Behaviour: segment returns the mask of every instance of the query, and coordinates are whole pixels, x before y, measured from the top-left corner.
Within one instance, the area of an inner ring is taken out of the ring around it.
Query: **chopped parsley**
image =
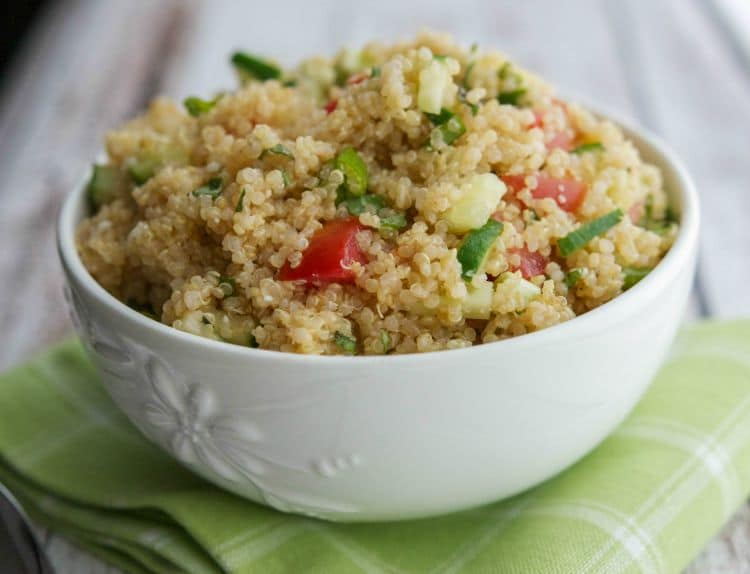
[[[220,276],[218,286],[222,291],[225,297],[230,297],[235,293],[236,287],[236,283],[234,279],[230,277]]]
[[[243,188],[241,191],[238,201],[235,207],[235,213],[239,213],[243,211],[244,205],[244,199],[246,194],[246,190]]]
[[[219,177],[211,179],[204,185],[194,190],[192,194],[197,197],[204,196],[209,196],[214,200],[221,194],[223,186],[223,179]]]
[[[294,159],[293,153],[286,147],[280,143],[266,149],[262,152],[260,157],[263,158],[266,154],[270,154],[279,155],[293,159]]]
[[[567,272],[565,276],[564,281],[566,285],[569,289],[574,287],[577,283],[582,277],[584,272],[584,268],[575,268]]]
[[[391,349],[391,337],[389,332],[385,329],[381,329],[379,335],[380,342],[382,346],[383,350],[383,354],[388,354]]]
[[[511,90],[505,91],[498,94],[497,99],[500,104],[518,106],[522,98],[528,91],[524,88],[518,88]]]
[[[357,348],[357,343],[356,339],[341,332],[337,331],[334,336],[334,341],[337,346],[343,351],[347,354],[353,355],[356,354]]]
[[[584,246],[596,237],[604,233],[619,223],[624,215],[621,209],[616,209],[611,212],[587,223],[557,241],[557,245],[561,255],[567,257]]]

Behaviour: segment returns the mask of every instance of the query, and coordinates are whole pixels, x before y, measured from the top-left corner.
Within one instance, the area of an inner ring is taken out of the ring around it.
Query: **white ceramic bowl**
[[[603,306],[559,326],[504,341],[457,350],[399,356],[323,357],[264,351],[217,342],[182,332],[146,318],[115,299],[93,280],[80,261],[74,245],[74,229],[87,211],[83,184],[66,201],[59,220],[58,246],[68,282],[68,294],[77,328],[112,397],[142,432],[190,469],[230,491],[281,510],[343,521],[387,520],[423,517],[472,507],[510,496],[549,478],[581,458],[610,433],[638,401],[666,353],[680,321],[692,282],[696,258],[699,214],[695,188],[680,161],[661,142],[641,130],[625,129],[645,158],[661,167],[674,206],[682,217],[677,242],[656,269],[632,289]]]

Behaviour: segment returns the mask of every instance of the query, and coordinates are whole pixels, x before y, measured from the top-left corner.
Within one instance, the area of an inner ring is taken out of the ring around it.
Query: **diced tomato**
[[[632,223],[636,224],[643,218],[645,211],[645,201],[639,201],[630,206],[627,213]]]
[[[338,103],[338,99],[332,99],[326,104],[325,108],[324,108],[327,113],[328,114],[332,113],[337,107]]]
[[[537,127],[542,128],[544,124],[544,116],[542,112],[538,111],[533,112],[535,118],[533,122],[527,126],[527,129],[531,129]]]
[[[569,178],[553,178],[540,174],[536,174],[537,187],[530,191],[534,199],[553,198],[563,210],[570,212],[575,211],[583,201],[587,188],[585,183]],[[501,178],[515,195],[519,192],[526,187],[525,181],[526,175],[506,175]]]
[[[355,85],[360,83],[370,77],[370,73],[366,73],[358,73],[351,76],[347,79],[346,83],[349,85]]]
[[[302,254],[302,262],[293,269],[288,262],[280,270],[279,279],[283,281],[303,281],[309,284],[314,284],[334,282],[341,283],[353,283],[356,277],[354,272],[350,268],[353,263],[358,262],[363,264],[368,261],[357,244],[356,234],[364,228],[356,217],[344,219],[339,219],[328,222],[313,235],[306,250]]]
[[[545,145],[548,150],[559,149],[566,151],[570,151],[574,146],[575,137],[566,131],[555,134],[550,140],[546,141]]]
[[[520,270],[522,275],[525,279],[529,279],[535,276],[544,274],[547,265],[549,261],[545,256],[537,252],[529,251],[525,246],[524,248],[511,250],[511,252],[519,255],[521,260],[519,266],[513,269],[515,271]]]

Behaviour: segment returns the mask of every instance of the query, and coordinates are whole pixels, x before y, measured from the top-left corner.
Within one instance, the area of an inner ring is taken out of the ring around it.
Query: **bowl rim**
[[[76,216],[85,196],[85,185],[90,175],[90,168],[86,169],[64,201],[58,215],[56,235],[58,253],[69,281],[74,281],[100,304],[109,308],[121,319],[137,328],[150,330],[188,346],[256,360],[281,360],[318,365],[339,363],[348,365],[395,364],[423,359],[431,360],[447,356],[457,359],[501,348],[506,352],[522,346],[545,345],[555,341],[563,341],[578,333],[587,332],[628,317],[631,310],[656,297],[690,263],[697,252],[700,212],[699,201],[695,185],[683,162],[669,146],[657,135],[601,105],[592,104],[581,98],[570,98],[602,118],[616,123],[642,154],[646,147],[652,162],[662,169],[671,167],[678,185],[671,188],[673,201],[679,197],[680,209],[680,224],[674,244],[650,273],[635,286],[602,305],[562,323],[533,332],[496,341],[461,348],[393,355],[315,355],[253,348],[210,339],[180,330],[149,318],[129,307],[105,290],[84,267],[75,245],[75,230],[80,220]]]

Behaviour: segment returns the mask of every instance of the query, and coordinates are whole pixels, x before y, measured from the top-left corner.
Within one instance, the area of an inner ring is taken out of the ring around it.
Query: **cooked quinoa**
[[[616,125],[598,118],[575,103],[558,100],[550,86],[496,52],[464,48],[443,35],[423,34],[410,42],[391,45],[372,43],[357,51],[343,50],[334,58],[313,57],[289,72],[249,54],[237,53],[231,58],[241,77],[241,88],[210,99],[188,98],[182,105],[158,98],[143,115],[107,135],[108,163],[95,167],[88,191],[93,213],[77,229],[77,245],[84,264],[96,280],[118,299],[166,324],[204,337],[266,349],[309,354],[370,354],[409,353],[458,348],[520,335],[561,323],[609,301],[646,275],[669,249],[677,231],[657,167],[642,162],[637,150]]]

